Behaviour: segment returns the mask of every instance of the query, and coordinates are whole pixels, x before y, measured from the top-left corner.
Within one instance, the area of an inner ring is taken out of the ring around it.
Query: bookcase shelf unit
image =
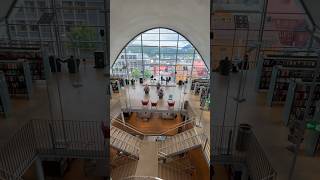
[[[191,85],[191,90],[195,95],[199,95],[201,90],[201,87],[204,87],[209,88],[209,80],[207,79],[193,79]]]
[[[286,100],[288,90],[290,81],[290,79],[301,79],[304,81],[312,81],[314,72],[314,68],[298,68],[288,67],[278,66],[274,66],[273,69],[271,79],[267,96],[267,103],[270,107],[274,104],[283,104]]]
[[[8,117],[11,107],[10,97],[9,94],[7,84],[6,82],[4,73],[1,70],[0,72],[0,113],[3,113],[5,117]]]
[[[311,81],[306,82],[301,79],[297,79],[295,80],[290,80],[287,96],[285,103],[283,114],[283,116],[284,124],[288,126],[293,120],[303,120],[304,112],[306,108],[306,103],[308,99],[310,90],[312,83]],[[320,98],[320,82],[318,82],[317,81],[315,90],[312,98],[312,102],[310,107],[311,109],[311,114],[313,117],[316,107],[316,103]]]
[[[0,71],[3,71],[7,85],[10,96],[19,96],[23,95],[27,97],[28,98],[30,98],[32,93],[32,79],[29,64],[24,60],[14,60],[16,61],[10,60],[6,61],[1,59],[0,64]]]
[[[273,68],[274,66],[278,66],[296,68],[315,68],[318,57],[313,55],[312,56],[300,55],[266,55],[262,57],[262,59],[258,61],[257,67],[256,86],[256,91],[268,91],[271,80]]]
[[[0,61],[4,60],[7,61],[12,60],[14,61],[19,59],[23,59],[29,62],[30,71],[32,76],[32,80],[46,80],[46,73],[44,59],[42,58],[40,49],[37,48],[33,49],[23,49],[17,48],[19,49],[13,48],[11,49],[7,49],[3,51],[0,51]]]

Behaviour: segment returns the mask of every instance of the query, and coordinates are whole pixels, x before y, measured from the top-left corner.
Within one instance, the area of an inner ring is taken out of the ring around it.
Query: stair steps
[[[141,144],[141,140],[138,138],[120,129],[113,126],[111,126],[110,134],[110,145],[115,148],[122,151],[135,156],[138,157],[139,155],[139,151]]]
[[[185,131],[169,138],[167,140],[160,142],[159,141],[158,147],[160,152],[164,153],[168,156],[176,155],[177,154],[184,152],[192,148],[193,148],[197,147],[201,145],[201,142],[197,135],[197,133],[194,128],[189,130]]]
[[[123,178],[131,176],[134,176],[136,171],[137,165],[137,161],[132,161],[134,162],[130,162],[124,165],[114,168],[111,170],[111,174],[112,180],[121,180]]]
[[[171,180],[192,180],[192,175],[182,170],[179,170],[174,167],[171,165],[170,165],[159,163],[158,170],[158,177],[162,178],[160,179]]]

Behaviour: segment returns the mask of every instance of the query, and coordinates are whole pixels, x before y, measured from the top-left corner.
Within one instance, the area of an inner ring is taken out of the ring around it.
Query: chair
[[[169,108],[173,108],[175,104],[175,101],[169,100],[168,99],[168,104]]]
[[[142,100],[141,102],[143,106],[148,106],[149,100]]]
[[[152,107],[156,108],[157,106],[157,101],[155,102],[151,102],[151,107]]]

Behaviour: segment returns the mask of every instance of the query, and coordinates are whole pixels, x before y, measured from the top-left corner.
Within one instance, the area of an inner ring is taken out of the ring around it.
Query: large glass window
[[[164,78],[169,76],[175,80],[185,80],[189,77],[196,78],[208,78],[208,70],[206,65],[200,55],[190,42],[184,37],[173,30],[162,28],[156,28],[144,32],[135,37],[120,53],[112,67],[112,72],[114,76],[133,78],[143,77],[148,78],[152,75],[159,80],[160,75]]]

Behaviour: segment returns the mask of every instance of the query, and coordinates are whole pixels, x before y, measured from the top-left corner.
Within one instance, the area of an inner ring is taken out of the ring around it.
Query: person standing
[[[73,56],[69,56],[71,57],[69,58],[63,62],[66,62],[67,63],[68,71],[68,72],[72,74],[76,73],[76,65],[77,67],[76,63],[77,65],[76,61]]]
[[[79,72],[80,63],[80,59],[78,57],[76,60],[76,65],[77,69],[76,67],[76,72]]]
[[[232,67],[232,64],[228,57],[225,57],[225,59],[220,61],[219,66],[219,70],[221,75],[228,76]]]
[[[52,72],[61,72],[61,62],[63,62],[60,58],[56,58],[53,56],[49,56],[49,63],[51,71]]]

